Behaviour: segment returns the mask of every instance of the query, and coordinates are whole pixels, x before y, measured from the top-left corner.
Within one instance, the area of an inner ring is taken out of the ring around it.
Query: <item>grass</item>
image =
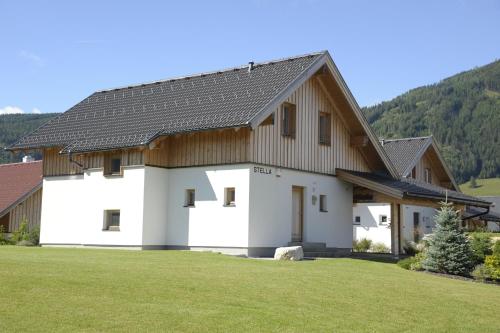
[[[466,194],[476,196],[495,196],[500,195],[500,178],[490,178],[486,179],[476,179],[477,188],[470,188],[469,182],[465,183],[460,186],[461,191]]]
[[[203,332],[210,331],[233,332],[403,332],[500,332],[500,317],[495,314],[500,298],[500,286],[451,279],[401,269],[393,264],[353,259],[340,259],[294,262],[280,262],[232,257],[217,254],[176,251],[143,251],[5,247],[0,248],[0,332],[74,332],[150,331]]]

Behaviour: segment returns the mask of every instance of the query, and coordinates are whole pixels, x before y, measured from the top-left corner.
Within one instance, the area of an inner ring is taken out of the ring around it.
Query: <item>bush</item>
[[[405,254],[412,256],[416,255],[419,251],[417,250],[417,246],[415,242],[405,240],[403,247]]]
[[[484,266],[486,269],[489,276],[492,280],[495,280],[500,281],[500,255],[490,255],[485,257],[485,261]]]
[[[3,225],[0,225],[0,245],[7,245],[11,244],[11,241],[6,237],[5,233],[5,229]]]
[[[490,277],[486,268],[484,264],[481,264],[477,265],[471,274],[473,278],[477,280],[484,281],[490,279]]]
[[[357,240],[353,241],[353,250],[356,252],[367,252],[370,248],[372,244],[372,241],[366,238],[364,238],[358,241]]]
[[[493,248],[492,254],[496,256],[500,256],[500,240],[497,240],[494,245]]]
[[[473,255],[475,266],[484,262],[485,256],[492,254],[492,248],[491,250],[492,244],[491,239],[488,234],[480,233],[472,233],[471,242],[471,247]]]
[[[29,231],[29,243],[30,241],[33,245],[37,246],[39,245],[40,237],[40,228],[38,227],[36,227]]]
[[[436,226],[433,236],[428,240],[429,244],[424,261],[422,262],[422,266],[425,270],[456,275],[468,276],[474,267],[474,256],[468,238],[459,227],[461,221],[459,212],[453,209],[452,204],[447,203],[443,203],[435,218]]]
[[[390,253],[390,250],[384,243],[380,242],[376,242],[378,243],[373,243],[370,247],[370,252],[379,253]]]
[[[397,264],[400,267],[407,270],[410,270],[412,264],[414,264],[416,260],[415,257],[409,257],[398,261]]]
[[[422,266],[422,262],[425,258],[425,254],[426,253],[422,252],[414,256],[403,259],[398,261],[397,265],[404,269],[416,271],[420,271],[423,270]]]
[[[14,232],[12,237],[12,241],[17,245],[24,246],[32,246],[39,245],[39,228],[37,227],[29,231],[27,219],[23,219],[21,223],[19,229]]]

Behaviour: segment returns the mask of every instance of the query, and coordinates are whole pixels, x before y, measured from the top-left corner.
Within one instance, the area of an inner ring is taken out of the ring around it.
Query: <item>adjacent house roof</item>
[[[385,139],[381,140],[382,145],[389,158],[401,177],[406,177],[410,174],[412,170],[430,147],[433,149],[437,157],[441,163],[441,167],[447,175],[456,190],[460,190],[452,174],[442,156],[432,136],[426,136],[424,137],[414,137],[398,139]]]
[[[500,214],[495,212],[490,211],[486,214],[483,214],[479,216],[476,215],[483,213],[483,211],[470,207],[468,207],[466,211],[462,214],[466,217],[476,216],[476,219],[493,222],[500,222]]]
[[[348,170],[337,169],[337,174],[339,178],[360,186],[400,199],[406,198],[425,199],[436,201],[443,201],[447,200],[451,202],[481,207],[489,207],[491,202],[455,191],[446,189],[442,187],[412,179],[406,178],[396,179],[383,175],[372,173],[360,172]]]
[[[17,204],[22,201],[28,196],[42,186],[42,160],[33,162],[6,164],[0,165],[0,217],[4,215],[13,207]]]

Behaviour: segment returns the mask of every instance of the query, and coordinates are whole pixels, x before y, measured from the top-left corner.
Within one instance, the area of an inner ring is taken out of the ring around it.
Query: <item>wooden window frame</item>
[[[103,172],[104,176],[123,176],[123,169],[122,158],[121,153],[105,153],[103,161],[104,161]],[[119,160],[119,170],[113,170],[113,162],[117,160]]]
[[[319,211],[324,213],[328,212],[327,197],[328,196],[324,194],[320,194],[319,197]]]
[[[235,200],[236,198],[235,187],[226,187],[224,190],[224,206],[227,207],[232,207],[236,206],[236,202]]]
[[[296,105],[291,103],[286,102],[282,104],[281,111],[281,132],[282,136],[291,138],[295,138],[296,132]]]
[[[331,146],[331,114],[329,113],[319,111],[318,124],[318,136],[319,144],[324,145]],[[324,119],[324,123],[322,123],[323,118]],[[325,131],[325,133],[321,132]]]
[[[425,182],[430,183],[428,184],[432,184],[432,176],[431,169],[429,168],[425,168],[424,171],[424,176]]]
[[[104,209],[103,226],[103,231],[117,232],[120,231],[121,219],[121,214],[119,209],[106,209],[105,211]],[[118,224],[116,225],[111,225],[113,216],[114,214],[118,214]]]
[[[196,197],[195,189],[186,189],[185,192],[185,198],[184,207],[195,207],[195,203]]]

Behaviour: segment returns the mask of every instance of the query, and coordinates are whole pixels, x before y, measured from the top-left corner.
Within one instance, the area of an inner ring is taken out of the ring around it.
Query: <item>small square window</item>
[[[379,215],[379,223],[380,225],[384,225],[388,223],[388,220],[387,215]]]
[[[104,213],[104,219],[103,230],[110,231],[120,231],[120,210],[105,210]]]
[[[361,217],[359,216],[355,216],[354,223],[355,224],[360,224],[361,222]]]
[[[114,174],[119,174],[121,170],[120,171],[121,165],[121,159],[119,158],[112,158],[111,161],[111,173]]]
[[[193,189],[187,189],[185,195],[185,202],[184,207],[194,207],[195,205],[195,190]]]
[[[117,153],[112,153],[114,154],[105,154],[104,161],[104,175],[120,175],[122,171],[121,168],[121,154]]]
[[[225,192],[224,205],[227,206],[235,206],[235,188],[233,187],[229,188],[225,188]]]
[[[327,196],[325,195],[320,195],[319,206],[320,212],[328,212],[327,207]]]

